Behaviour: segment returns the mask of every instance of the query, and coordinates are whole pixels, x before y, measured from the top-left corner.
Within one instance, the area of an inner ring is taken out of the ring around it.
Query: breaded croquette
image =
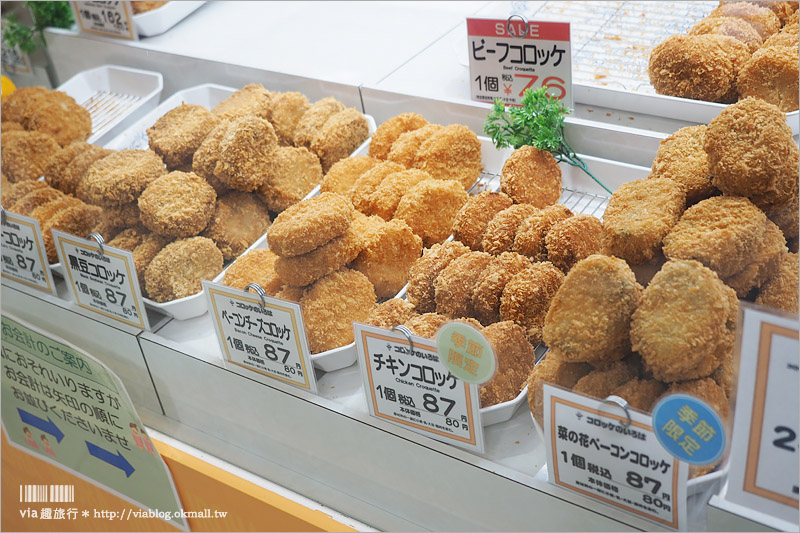
[[[707,125],[685,126],[661,141],[652,165],[652,171],[648,178],[669,178],[682,184],[686,190],[686,206],[692,205],[715,194],[717,190],[712,183],[712,176],[709,166],[709,159],[704,147],[705,138],[707,129]]]
[[[452,241],[441,244],[436,244],[424,250],[423,255],[410,267],[408,285],[406,297],[414,306],[419,313],[429,313],[435,311],[436,307],[434,283],[441,271],[454,259],[469,252],[469,248],[456,241]]]
[[[368,231],[366,235],[362,235],[362,244],[360,252],[350,267],[361,272],[373,283],[377,297],[382,298],[389,297],[397,294],[408,281],[410,268],[420,256],[422,252],[422,239],[413,233],[410,227],[402,220],[392,220],[378,226],[375,231]]]
[[[60,199],[65,196],[62,192],[50,187],[45,187],[32,190],[20,198],[13,204],[8,207],[9,211],[22,215],[28,216],[37,208],[52,201]]]
[[[511,320],[518,324],[525,329],[528,340],[533,344],[538,344],[543,341],[542,332],[546,316],[552,300],[563,282],[565,276],[560,270],[548,262],[538,262],[513,276],[503,289],[500,301],[500,319],[505,320]]]
[[[88,203],[104,206],[118,206],[135,201],[148,186],[158,178],[167,174],[162,161],[157,154],[149,150],[122,150],[108,155],[92,164],[85,176],[78,186],[77,191],[78,197]]]
[[[472,296],[472,307],[474,311],[474,317],[482,324],[486,326],[501,320],[500,309],[502,295],[506,286],[516,274],[532,266],[531,259],[514,252],[504,252],[501,254],[493,257],[491,261],[483,271],[475,286]]]
[[[474,317],[474,310],[472,297],[478,282],[484,271],[492,261],[492,256],[484,252],[470,251],[450,261],[448,265],[442,269],[433,284],[435,292],[436,312],[451,318]]]
[[[416,130],[428,124],[428,122],[422,115],[415,113],[403,113],[387,120],[380,125],[372,136],[370,143],[369,156],[375,158],[382,160],[386,160],[393,144],[401,134]]]
[[[615,362],[607,367],[595,369],[584,376],[576,382],[572,389],[575,392],[601,399],[604,399],[613,393],[611,392],[621,385],[633,379],[638,377],[637,370],[634,366],[630,364],[625,360]]]
[[[320,186],[320,192],[334,192],[342,195],[349,198],[357,181],[361,175],[372,168],[380,162],[379,160],[371,157],[363,156],[352,156],[339,161],[332,166],[325,175]]]
[[[455,180],[461,183],[464,190],[469,190],[479,177],[482,169],[481,146],[476,134],[467,127],[460,124],[451,124],[436,132],[425,140],[420,146],[415,156],[413,166],[427,172],[434,178],[444,180]]]
[[[413,186],[401,199],[393,217],[405,221],[415,233],[423,239],[423,244],[427,247],[445,240],[450,235],[453,222],[457,213],[467,200],[468,196],[459,182],[454,180],[425,179]]]
[[[59,145],[64,146],[76,141],[85,141],[91,135],[92,129],[91,117],[88,111],[76,103],[73,98],[60,91],[50,91],[27,110],[22,124],[28,131],[35,131],[51,135]]]
[[[436,124],[429,124],[420,128],[403,133],[395,140],[386,158],[388,161],[396,163],[406,168],[412,168],[417,153],[424,142],[435,134],[444,129],[443,126]]]
[[[295,204],[304,198],[321,182],[323,173],[318,157],[307,149],[288,146],[282,146],[273,152],[266,165],[267,178],[265,182],[258,190],[259,194],[271,211],[280,212]]]
[[[416,169],[407,169],[387,175],[381,182],[367,200],[366,212],[379,216],[387,221],[392,219],[403,196],[417,184],[424,180],[429,180],[433,178],[426,172]]]
[[[577,262],[589,256],[600,252],[603,232],[603,226],[599,219],[590,215],[577,215],[560,221],[553,225],[545,238],[545,243],[547,251],[547,259],[555,266],[561,269],[564,273],[568,273]]]
[[[138,205],[138,200],[121,206],[103,207],[100,219],[104,227],[113,230],[131,228],[140,224],[140,211]]]
[[[155,233],[172,238],[183,238],[197,235],[206,227],[215,211],[216,194],[211,186],[204,180],[192,172],[188,173],[178,171],[174,171],[155,180],[143,191],[138,201],[141,223]]]
[[[561,195],[562,172],[552,153],[529,146],[523,146],[513,152],[503,165],[501,176],[501,190],[505,193],[516,203],[526,203],[542,208],[556,203]]]
[[[247,192],[254,191],[263,185],[266,180],[266,167],[278,145],[277,137],[272,125],[266,120],[251,115],[237,118],[230,122],[224,134],[220,137],[217,150],[217,159],[213,174],[230,188]]]
[[[591,365],[584,363],[568,363],[550,353],[534,367],[528,379],[528,391],[527,396],[529,407],[535,420],[541,429],[544,423],[543,400],[543,386],[545,382],[571,389],[577,382],[581,378],[593,370]]]
[[[224,260],[229,261],[239,256],[269,228],[271,221],[265,206],[254,193],[246,193],[239,191],[231,191],[221,197],[217,198],[213,213],[202,235],[213,240],[222,253]]]
[[[223,263],[222,253],[210,239],[203,237],[192,237],[184,239],[177,240],[167,245],[157,253],[145,270],[145,288],[150,298],[157,302],[165,302],[196,294],[202,290],[202,280],[211,280],[222,271]]]
[[[254,115],[264,119],[268,119],[272,94],[261,85],[252,83],[247,85],[233,93],[227,98],[215,106],[210,112],[222,119],[230,119],[245,115]]]
[[[734,17],[743,20],[752,26],[758,33],[762,39],[766,39],[781,29],[781,23],[779,17],[769,9],[747,2],[723,2],[715,9],[709,13],[708,17]]]
[[[149,231],[141,225],[124,230],[117,235],[106,244],[109,246],[131,251],[134,259],[134,264],[141,290],[144,290],[144,278],[147,266],[163,247],[167,245],[171,240],[167,237],[160,236]]]
[[[388,161],[384,161],[376,164],[361,174],[355,182],[351,190],[351,197],[354,207],[359,211],[367,215],[372,215],[371,208],[371,198],[377,188],[388,175],[401,171],[406,169],[402,165]]]
[[[453,226],[453,238],[463,243],[473,250],[482,251],[482,242],[488,225],[497,213],[511,206],[513,202],[505,193],[499,192],[484,191],[474,196],[470,196],[467,201],[457,214]]]
[[[283,282],[276,273],[274,266],[278,256],[269,250],[262,248],[254,248],[240,257],[226,270],[222,283],[231,287],[243,289],[251,283],[258,283],[268,296],[275,296],[283,286]]]
[[[45,87],[39,86],[33,86],[29,87],[20,87],[2,99],[2,106],[0,109],[0,114],[3,122],[13,121],[22,125],[24,119],[28,112],[28,108],[32,106],[36,101],[44,96],[48,91]]]
[[[562,204],[554,204],[533,212],[524,219],[517,229],[512,248],[516,252],[529,257],[534,261],[547,261],[546,235],[555,224],[565,219],[573,216],[572,211]]]
[[[310,149],[319,156],[324,171],[327,172],[333,164],[347,157],[361,145],[369,136],[369,128],[366,118],[354,108],[347,108],[332,115],[317,132],[311,144]]]
[[[728,417],[730,408],[729,401],[722,388],[718,385],[710,378],[704,379],[699,379],[674,383],[668,388],[667,394],[671,394],[682,393],[697,397],[717,412],[724,423]]]
[[[798,254],[784,251],[778,257],[775,273],[760,286],[755,303],[770,307],[774,307],[792,313],[798,314],[798,294],[800,290],[800,282],[797,277],[800,267],[798,260]]]
[[[311,353],[318,353],[337,348],[353,342],[354,336],[352,322],[365,322],[376,304],[376,296],[372,285],[362,273],[343,268],[326,276],[315,283],[300,300],[301,308]]]
[[[523,329],[512,321],[504,321],[494,323],[484,328],[481,332],[493,349],[497,365],[495,375],[480,387],[480,398],[481,408],[513,400],[521,391],[525,387],[527,379],[533,369],[536,359],[534,348],[527,340]]]
[[[764,234],[757,249],[753,251],[748,264],[743,270],[723,279],[726,285],[735,290],[739,298],[746,298],[752,290],[760,286],[776,272],[780,255],[787,251],[785,238],[778,227],[772,222],[767,220]]]
[[[224,137],[228,130],[230,123],[226,118],[218,122],[216,126],[212,129],[204,139],[193,155],[192,162],[192,171],[199,176],[207,180],[219,195],[231,189],[214,174],[218,159],[220,141]]]
[[[765,41],[753,27],[744,20],[734,17],[723,17],[708,17],[700,21],[696,24],[688,31],[688,35],[717,34],[735,38],[747,46],[750,53],[755,52]]]
[[[215,127],[219,119],[203,106],[190,104],[181,104],[161,116],[146,132],[150,148],[161,157],[168,168],[175,169],[192,163],[192,157],[210,131]]]
[[[411,303],[406,300],[398,298],[392,298],[377,305],[366,319],[366,323],[380,328],[389,329],[405,323],[418,315]]]
[[[285,285],[275,294],[275,297],[281,299],[293,302],[299,303],[303,296],[307,293],[308,287],[297,287]]]
[[[298,123],[302,116],[309,109],[310,104],[306,96],[298,92],[284,92],[282,93],[274,93],[271,100],[269,112],[269,120],[274,127],[279,143],[284,146],[292,146],[294,142],[295,130]]]
[[[354,216],[354,210],[350,201],[346,198],[335,193],[324,193],[296,204],[279,214],[267,233],[267,239],[270,249],[278,255],[288,257],[306,254],[340,236],[350,227]]]
[[[294,145],[300,147],[305,147],[310,149],[312,143],[318,132],[331,116],[345,109],[344,105],[333,97],[327,97],[319,100],[310,106],[304,113],[296,125],[294,135]]]
[[[11,183],[10,186],[4,186],[2,190],[2,205],[9,209],[20,199],[30,192],[37,189],[53,189],[45,181],[33,180],[21,181],[23,182]]]
[[[777,106],[780,110],[786,112],[797,111],[799,106],[799,95],[800,91],[798,79],[800,78],[798,64],[800,57],[797,41],[797,34],[795,33],[794,41],[788,46],[773,46],[761,48],[752,55],[742,68],[737,81],[737,86],[741,97],[756,97]]]
[[[424,338],[433,339],[438,331],[445,323],[450,322],[446,316],[436,313],[431,312],[412,317],[403,324],[406,327],[415,335]]]
[[[24,131],[24,127],[20,123],[16,122],[8,121],[3,121],[0,125],[0,133],[4,133],[12,131]]]
[[[35,180],[42,176],[50,160],[62,148],[50,134],[33,131],[12,131],[4,133],[0,136],[0,164],[5,175],[13,183],[30,180]]]
[[[58,261],[58,258],[51,230],[55,229],[83,237],[89,233],[97,224],[101,209],[96,206],[88,205],[82,202],[71,203],[48,218],[41,227],[44,243],[47,253],[49,262],[54,263]]]
[[[62,180],[59,186],[63,191],[77,196],[81,183],[94,163],[113,153],[113,151],[93,145],[88,145],[90,146],[75,156],[63,171]]]
[[[543,339],[553,353],[566,362],[588,362],[596,365],[613,362],[623,358],[630,352],[629,336],[631,317],[634,311],[638,307],[643,289],[636,281],[634,274],[624,260],[600,255],[592,255],[577,263],[568,273],[553,299],[545,319]]]
[[[641,379],[635,378],[615,388],[611,393],[622,398],[627,402],[629,406],[646,412],[650,412],[656,401],[663,395],[666,390],[666,385],[660,381],[653,379]]]
[[[76,141],[62,148],[57,152],[53,154],[43,172],[44,179],[49,185],[68,194],[74,194],[77,184],[69,182],[65,178],[65,171],[74,158],[92,146],[82,141]]]
[[[278,275],[286,284],[296,286],[306,286],[325,276],[329,275],[354,260],[359,254],[362,248],[362,240],[351,225],[341,235],[305,254],[288,257],[280,256],[275,264],[275,269]]]
[[[482,249],[486,252],[495,255],[512,250],[517,231],[525,219],[539,210],[531,204],[515,204],[497,213],[487,225],[482,242]]]

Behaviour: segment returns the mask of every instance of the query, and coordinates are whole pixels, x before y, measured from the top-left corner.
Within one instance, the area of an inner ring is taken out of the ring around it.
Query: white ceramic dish
[[[133,15],[135,27],[139,36],[146,37],[159,35],[167,31],[190,14],[207,2],[203,1],[169,1],[163,6],[153,10]]]

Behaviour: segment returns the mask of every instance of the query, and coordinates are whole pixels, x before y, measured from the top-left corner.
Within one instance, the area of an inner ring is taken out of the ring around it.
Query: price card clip
[[[625,412],[626,418],[626,422],[620,422],[623,427],[627,428],[631,426],[632,420],[629,409],[628,403],[622,398],[618,396],[614,395],[610,395],[600,402],[606,404],[611,404],[619,406]]]
[[[253,282],[244,287],[245,292],[250,292],[250,290],[258,295],[260,299],[261,303],[261,307],[263,310],[266,306],[266,302],[265,299],[267,295],[263,288],[257,283]]]
[[[515,13],[509,16],[506,22],[506,28],[507,32],[511,37],[520,38],[524,38],[528,35],[529,29],[529,25],[527,19],[523,15]],[[525,29],[523,34],[517,35],[516,31],[512,22],[515,20],[519,20],[522,24]]]
[[[104,239],[100,233],[96,232],[92,232],[87,235],[86,239],[95,241],[98,245],[99,249],[99,255],[102,257],[104,254],[104,248],[103,246],[105,243]]]
[[[391,331],[400,333],[405,336],[409,344],[410,349],[410,353],[414,353],[414,346],[412,338],[412,333],[407,327],[402,325],[391,327]]]

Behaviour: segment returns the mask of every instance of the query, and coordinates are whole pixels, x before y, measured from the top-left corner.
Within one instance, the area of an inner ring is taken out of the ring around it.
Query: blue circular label
[[[653,429],[657,439],[670,454],[680,460],[693,465],[704,465],[716,462],[724,452],[726,445],[726,434],[721,420],[715,411],[699,399],[685,394],[674,394],[661,399],[652,411]]]

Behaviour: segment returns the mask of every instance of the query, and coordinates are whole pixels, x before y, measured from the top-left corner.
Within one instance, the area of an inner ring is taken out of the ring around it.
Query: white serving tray
[[[171,1],[157,9],[133,15],[134,23],[139,36],[147,37],[159,35],[167,31],[190,14],[207,2],[204,1]]]
[[[76,74],[56,89],[66,93],[75,99],[77,103],[89,111],[92,121],[92,133],[88,140],[89,143],[101,146],[112,139],[140,117],[155,108],[158,103],[163,87],[163,78],[161,73],[113,65],[106,65]]]

